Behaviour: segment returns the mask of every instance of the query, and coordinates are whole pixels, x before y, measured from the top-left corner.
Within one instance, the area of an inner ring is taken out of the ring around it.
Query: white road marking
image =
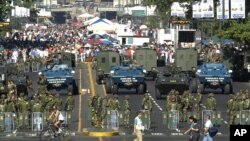
[[[153,101],[154,105],[161,111],[163,111],[163,110],[160,106],[152,96],[151,93],[148,93],[149,98]]]

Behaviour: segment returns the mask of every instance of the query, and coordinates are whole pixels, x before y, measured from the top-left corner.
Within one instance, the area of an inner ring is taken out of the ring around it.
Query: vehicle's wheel
[[[101,80],[99,76],[100,75],[96,75],[96,82],[97,84],[101,84]]]
[[[118,85],[113,85],[112,90],[112,94],[118,94]]]
[[[112,88],[111,79],[106,79],[105,81],[105,85],[106,93],[111,93]]]
[[[161,95],[159,90],[157,88],[155,93],[156,99],[161,99]]]
[[[190,90],[192,93],[196,93],[197,91],[197,86],[198,88],[197,83],[198,82],[194,79],[192,79],[190,83]]]
[[[232,90],[231,85],[229,84],[227,84],[225,85],[223,90],[224,94],[230,94]]]
[[[204,84],[199,84],[197,90],[197,92],[203,94],[204,92]]]
[[[137,89],[138,89],[137,92],[138,90],[138,94],[144,94],[145,88],[144,90],[145,86],[144,84],[140,84]]]

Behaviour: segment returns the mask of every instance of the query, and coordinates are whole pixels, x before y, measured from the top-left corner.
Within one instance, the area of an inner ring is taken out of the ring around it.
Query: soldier
[[[0,104],[0,113],[4,113],[5,111],[5,95],[1,95]]]
[[[108,113],[108,111],[110,115],[110,110],[109,112],[110,108],[109,101],[110,98],[106,95],[103,99],[103,108],[101,121],[102,127],[104,127],[105,121],[105,119]]]
[[[197,93],[196,97],[194,99],[194,106],[193,104],[194,108],[193,106],[194,113],[194,117],[199,120],[200,119],[200,115],[202,100],[202,94],[201,93]]]
[[[95,70],[97,66],[97,58],[95,57],[93,57],[92,62],[93,62],[92,66],[92,70],[93,68]]]
[[[145,117],[147,121],[148,127],[150,127],[151,121],[151,116],[152,106],[152,102],[150,98],[149,97],[150,93],[147,91],[144,96],[144,97],[142,101],[142,105],[141,103],[142,110],[146,111],[145,112],[144,117]]]
[[[102,109],[103,103],[103,99],[99,96],[97,96],[97,105],[96,114],[97,116],[96,121],[97,119],[96,123],[96,127],[97,127],[101,126],[102,116],[103,109],[102,111],[103,107]]]
[[[89,101],[89,106],[91,109],[91,116],[92,114],[91,118],[92,116],[91,122],[93,126],[96,126],[97,120],[97,114],[96,116],[97,112],[97,109],[96,111],[97,107],[97,96],[94,96],[90,98]]]
[[[182,109],[183,115],[183,121],[186,122],[188,118],[188,116],[187,112],[191,110],[192,105],[191,94],[189,91],[185,91],[183,95],[182,101],[183,107],[183,111]]]
[[[33,114],[35,112],[42,112],[42,105],[38,97],[36,95],[34,102],[32,106],[32,110]]]
[[[112,98],[111,104],[111,108],[112,110],[116,110],[119,111],[120,109],[120,104],[118,99],[118,95],[115,95],[113,100]]]
[[[215,94],[211,93],[207,96],[209,97],[206,99],[205,105],[207,110],[212,110],[212,111],[216,110],[216,103],[217,105],[216,100],[214,97],[214,95]]]
[[[75,104],[75,100],[73,96],[72,97],[72,92],[68,92],[68,96],[66,100],[65,107],[65,111],[67,111],[68,116],[68,120],[70,123],[72,116],[72,112],[74,108]]]
[[[40,74],[37,82],[38,85],[46,86],[46,79],[42,73],[41,76]]]
[[[52,108],[55,102],[54,99],[53,95],[50,93],[49,93],[47,98],[46,99],[45,111],[44,114],[45,112],[45,117],[48,118],[49,118],[49,116],[52,110]]]
[[[233,106],[234,102],[234,96],[231,94],[230,93],[229,99],[227,103],[227,112],[229,116],[229,124],[233,124],[233,114],[232,111],[233,113],[233,108],[234,104]]]
[[[244,106],[244,110],[250,110],[250,100],[248,92],[245,94]]]
[[[62,99],[63,98],[61,98],[59,93],[58,92],[55,96],[54,102],[54,106],[55,104],[57,108],[58,106],[58,110],[61,110],[62,108],[62,103],[63,105]]]
[[[28,100],[27,96],[24,96],[24,93],[20,93],[20,96],[18,100],[18,106],[19,116],[18,114],[19,120],[21,123],[18,124],[21,126],[22,126],[21,124],[22,122],[24,127],[28,127],[28,116],[30,107],[29,107],[30,105],[28,101]]]
[[[33,94],[34,90],[32,85],[32,81],[28,78],[27,77],[27,82],[28,92],[31,94]]]
[[[129,102],[130,98],[127,94],[125,97],[124,103],[123,101],[124,109],[124,125],[128,127],[129,127],[130,117],[131,112],[130,103]]]

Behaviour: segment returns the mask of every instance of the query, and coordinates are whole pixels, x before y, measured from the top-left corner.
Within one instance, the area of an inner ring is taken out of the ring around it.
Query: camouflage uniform
[[[124,107],[124,125],[128,127],[129,127],[130,118],[131,110],[129,100],[130,100],[129,96],[125,96],[125,99],[123,103]]]
[[[233,115],[234,117],[233,112],[233,108],[234,104],[233,106],[234,102],[234,96],[231,94],[229,99],[227,103],[227,112],[229,116],[229,124],[233,124]]]
[[[188,116],[187,112],[191,110],[192,105],[192,101],[191,94],[189,91],[185,91],[182,98],[183,110],[182,109],[183,117],[183,121],[186,122],[188,118]]]
[[[207,96],[209,97],[206,99],[205,105],[207,110],[212,110],[212,111],[216,110],[216,103],[217,105],[216,100],[214,97],[214,95],[215,94],[211,93]]]
[[[74,108],[75,104],[75,101],[74,96],[73,98],[71,91],[70,93],[69,91],[68,96],[66,100],[65,107],[65,111],[67,111],[68,118],[68,122],[70,122],[72,117],[72,112]]]
[[[109,99],[111,99],[107,96],[106,95],[103,99],[103,103],[102,101],[103,105],[102,115],[101,122],[102,126],[104,126],[106,117],[107,117],[108,111],[110,114],[110,110]]]
[[[119,111],[120,109],[120,104],[118,98],[117,94],[116,96],[115,94],[114,99],[112,99],[111,104],[111,108],[112,110],[116,110]]]
[[[93,126],[96,126],[97,120],[97,107],[98,107],[97,103],[98,105],[97,100],[97,96],[94,96],[89,99],[89,103],[88,104],[91,109],[91,113],[92,117],[91,115],[92,119],[91,117],[91,122]]]
[[[193,109],[194,113],[194,117],[199,120],[200,118],[201,109],[202,99],[202,94],[201,93],[197,93],[197,94],[194,100],[194,104],[193,107],[194,105]]]
[[[42,112],[42,105],[38,97],[36,97],[32,106],[32,110],[33,114],[35,112]]]
[[[144,115],[147,125],[148,123],[148,127],[150,127],[151,121],[151,116],[152,106],[152,102],[149,96],[150,95],[148,91],[145,93],[143,100],[142,101],[141,107],[143,111],[144,109],[145,111]]]
[[[62,109],[63,101],[62,103],[62,98],[61,98],[59,93],[57,93],[54,100],[54,105],[56,105],[60,111]]]

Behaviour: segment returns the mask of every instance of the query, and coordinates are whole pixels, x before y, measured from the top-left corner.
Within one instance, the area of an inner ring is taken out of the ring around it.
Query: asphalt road
[[[75,101],[75,108],[73,112],[73,121],[70,125],[71,130],[78,133],[73,138],[69,140],[75,141],[80,140],[96,141],[94,140],[103,141],[127,141],[132,140],[135,136],[131,136],[132,132],[132,123],[135,116],[135,112],[141,109],[141,103],[143,95],[134,94],[135,90],[121,90],[119,93],[119,100],[122,108],[125,95],[129,95],[131,104],[132,111],[131,118],[131,128],[124,128],[122,125],[119,129],[122,136],[113,137],[109,138],[105,138],[87,137],[82,135],[82,131],[87,129],[88,130],[93,129],[90,123],[91,119],[90,109],[88,107],[88,100],[91,96],[98,95],[102,97],[107,95],[112,97],[112,94],[106,94],[104,85],[100,85],[96,84],[95,79],[95,72],[91,68],[91,64],[82,64],[75,70],[76,72],[75,77],[77,81],[78,85],[79,93],[74,95]],[[175,130],[168,130],[167,125],[162,121],[163,113],[166,108],[166,99],[157,100],[155,97],[155,92],[154,81],[147,81],[147,86],[148,90],[151,94],[151,98],[153,102],[153,109],[151,117],[152,121],[151,124],[151,128],[145,132],[145,141],[154,140],[166,140],[181,141],[187,140],[186,136],[174,136],[169,134],[176,133],[178,132]],[[223,94],[219,91],[214,91],[217,102],[217,109],[221,111],[226,111],[226,103],[228,99],[227,95]],[[233,83],[234,93],[242,89],[246,89],[250,90],[249,83]],[[22,138],[18,137],[14,138],[4,138],[0,137],[1,141],[14,140],[20,140],[31,141],[38,140],[35,138]],[[29,75],[33,82],[33,85],[35,89],[37,88],[36,83],[38,77],[37,73],[31,72]],[[215,140],[222,141],[228,141],[229,135],[224,133],[220,136],[216,136]],[[182,131],[188,127],[187,124],[181,124],[179,127],[179,132],[182,133]],[[223,124],[223,130],[228,130],[228,124]],[[163,136],[153,136],[150,134],[159,134],[167,134]],[[62,97],[65,102],[66,97],[62,91]],[[204,101],[206,98],[208,94],[204,94]],[[227,118],[224,114],[223,120]]]

